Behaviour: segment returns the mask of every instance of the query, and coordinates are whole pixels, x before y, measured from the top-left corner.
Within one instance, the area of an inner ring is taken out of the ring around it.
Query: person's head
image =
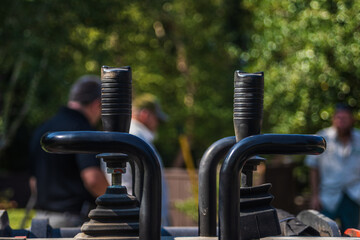
[[[332,120],[333,124],[333,126],[337,129],[338,135],[343,136],[343,135],[347,135],[350,133],[355,121],[351,107],[347,105],[343,104],[337,104],[336,106],[334,115]]]
[[[159,123],[167,121],[168,117],[167,114],[166,114],[162,111],[161,106],[158,100],[154,95],[147,93],[141,95],[136,97],[133,102],[133,118],[139,121],[147,127],[150,131],[154,132],[158,129]]]
[[[68,107],[72,109],[77,110],[83,113],[92,125],[96,125],[96,123],[100,120],[101,114],[101,81],[99,77],[94,75],[84,75],[77,80],[72,86],[70,90],[68,101]]]

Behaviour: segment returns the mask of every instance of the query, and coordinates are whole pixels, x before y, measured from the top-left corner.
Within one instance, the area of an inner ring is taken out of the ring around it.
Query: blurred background
[[[276,0],[226,0],[114,1],[79,0],[75,1],[53,0],[2,0],[0,10],[0,208],[24,208],[29,197],[27,151],[29,139],[35,127],[54,114],[60,106],[66,103],[69,87],[82,74],[99,74],[102,65],[132,67],[134,93],[150,92],[158,96],[171,119],[160,128],[156,146],[161,154],[166,167],[171,170],[180,169],[179,179],[189,179],[180,170],[185,168],[178,137],[185,136],[188,142],[193,164],[196,168],[206,148],[220,138],[234,135],[232,118],[233,98],[233,77],[235,69],[250,72],[264,71],[265,77],[265,89],[262,133],[314,133],[319,129],[330,125],[333,105],[339,101],[347,103],[356,109],[356,115],[359,119],[360,75],[360,2],[349,0]],[[307,170],[303,164],[303,156],[289,158],[269,156],[265,166],[260,167],[259,180],[273,183],[274,203],[294,211],[306,207],[308,189]],[[282,200],[283,189],[290,189]],[[187,203],[177,208],[189,209]]]

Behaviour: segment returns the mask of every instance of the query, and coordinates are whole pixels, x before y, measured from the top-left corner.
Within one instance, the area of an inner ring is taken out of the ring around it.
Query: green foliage
[[[168,167],[179,151],[178,136],[182,131],[190,137],[194,158],[198,161],[205,150],[211,143],[223,137],[233,135],[232,116],[233,74],[236,69],[250,72],[265,71],[265,94],[263,132],[288,133],[312,133],[330,124],[332,108],[335,102],[344,101],[357,108],[360,91],[357,83],[359,72],[360,35],[358,29],[360,4],[355,1],[333,1],[329,0],[307,1],[293,0],[289,1],[251,0],[236,1],[232,0],[191,1],[187,0],[157,1],[110,1],[102,2],[91,0],[68,1],[52,0],[5,0],[0,11],[0,103],[1,107],[0,126],[0,154],[4,160],[14,157],[3,155],[11,149],[18,154],[21,147],[18,142],[28,138],[32,130],[56,111],[58,107],[66,102],[69,87],[82,74],[100,74],[101,65],[118,66],[130,65],[133,71],[134,93],[151,92],[159,96],[165,110],[171,117],[169,122],[161,129],[157,145]],[[2,161],[0,168],[10,168],[15,161]],[[25,154],[14,158],[26,159]]]
[[[196,158],[200,158],[205,148],[218,138],[233,134],[231,117],[232,113],[232,77],[237,59],[233,52],[232,44],[227,40],[233,38],[233,32],[225,32],[227,12],[221,8],[225,3],[220,1],[186,1],[158,1],[154,2],[132,1],[110,1],[103,3],[92,1],[31,1],[15,0],[3,4],[0,29],[0,36],[3,42],[0,51],[0,70],[1,76],[0,89],[4,94],[1,99],[4,106],[0,120],[1,151],[14,146],[15,136],[21,124],[32,130],[56,111],[58,107],[66,102],[69,87],[80,75],[91,73],[99,74],[101,65],[117,66],[130,65],[133,70],[134,93],[151,92],[158,95],[171,118],[161,131],[158,144],[167,165],[171,164],[178,151],[178,134],[183,131],[190,137]]]
[[[279,133],[312,133],[322,127],[329,126],[333,107],[336,102],[345,102],[358,109],[359,105],[360,90],[357,83],[359,79],[359,66],[360,60],[358,23],[360,4],[356,1],[328,1],[324,0],[314,1],[260,1],[243,0],[243,6],[253,13],[253,28],[250,34],[252,44],[248,51],[241,54],[243,60],[247,62],[248,71],[265,71],[264,130]]]
[[[35,210],[31,210],[28,214],[26,221],[24,222],[24,226],[21,226],[21,224],[25,216],[26,212],[26,210],[24,209],[16,208],[12,208],[6,210],[8,214],[10,226],[13,229],[28,229],[31,225],[31,221],[32,219],[35,215]]]
[[[175,207],[188,216],[193,220],[197,222],[198,220],[198,213],[197,209],[198,207],[198,203],[194,198],[190,198],[185,200],[175,202]]]

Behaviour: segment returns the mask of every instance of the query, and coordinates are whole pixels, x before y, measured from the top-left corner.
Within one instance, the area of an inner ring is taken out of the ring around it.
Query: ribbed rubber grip
[[[263,72],[255,73],[247,73],[239,71],[235,71],[234,78],[234,109],[233,118],[235,134],[237,142],[246,137],[260,133],[261,124],[262,118],[263,106],[264,84],[264,76]]]
[[[102,122],[104,131],[129,132],[131,118],[132,108],[132,79],[131,68],[127,66],[125,67],[113,67],[103,66],[101,69],[102,93],[101,91],[102,113]]]

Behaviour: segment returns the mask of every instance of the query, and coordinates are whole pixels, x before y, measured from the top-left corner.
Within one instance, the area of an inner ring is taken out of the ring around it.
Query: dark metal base
[[[105,194],[96,199],[97,207],[93,210],[89,214],[90,221],[82,225],[81,230],[82,234],[76,236],[75,239],[107,239],[111,236],[111,239],[117,239],[117,236],[122,237],[132,237],[139,236],[139,203],[135,197],[127,194],[126,186],[109,186],[107,189]]]
[[[281,234],[281,231],[277,214],[275,209],[269,205],[273,199],[273,196],[269,192],[272,184],[264,184],[259,186],[253,187],[248,187],[240,188],[240,226],[239,224],[240,232],[240,237],[242,240],[257,239],[264,237],[271,236],[276,236]]]
[[[74,239],[79,240],[112,240],[137,240],[140,238],[137,236],[132,236],[134,237],[128,236],[122,236],[124,237],[116,236],[98,237],[94,237],[87,235],[83,233],[80,233],[76,235]]]

